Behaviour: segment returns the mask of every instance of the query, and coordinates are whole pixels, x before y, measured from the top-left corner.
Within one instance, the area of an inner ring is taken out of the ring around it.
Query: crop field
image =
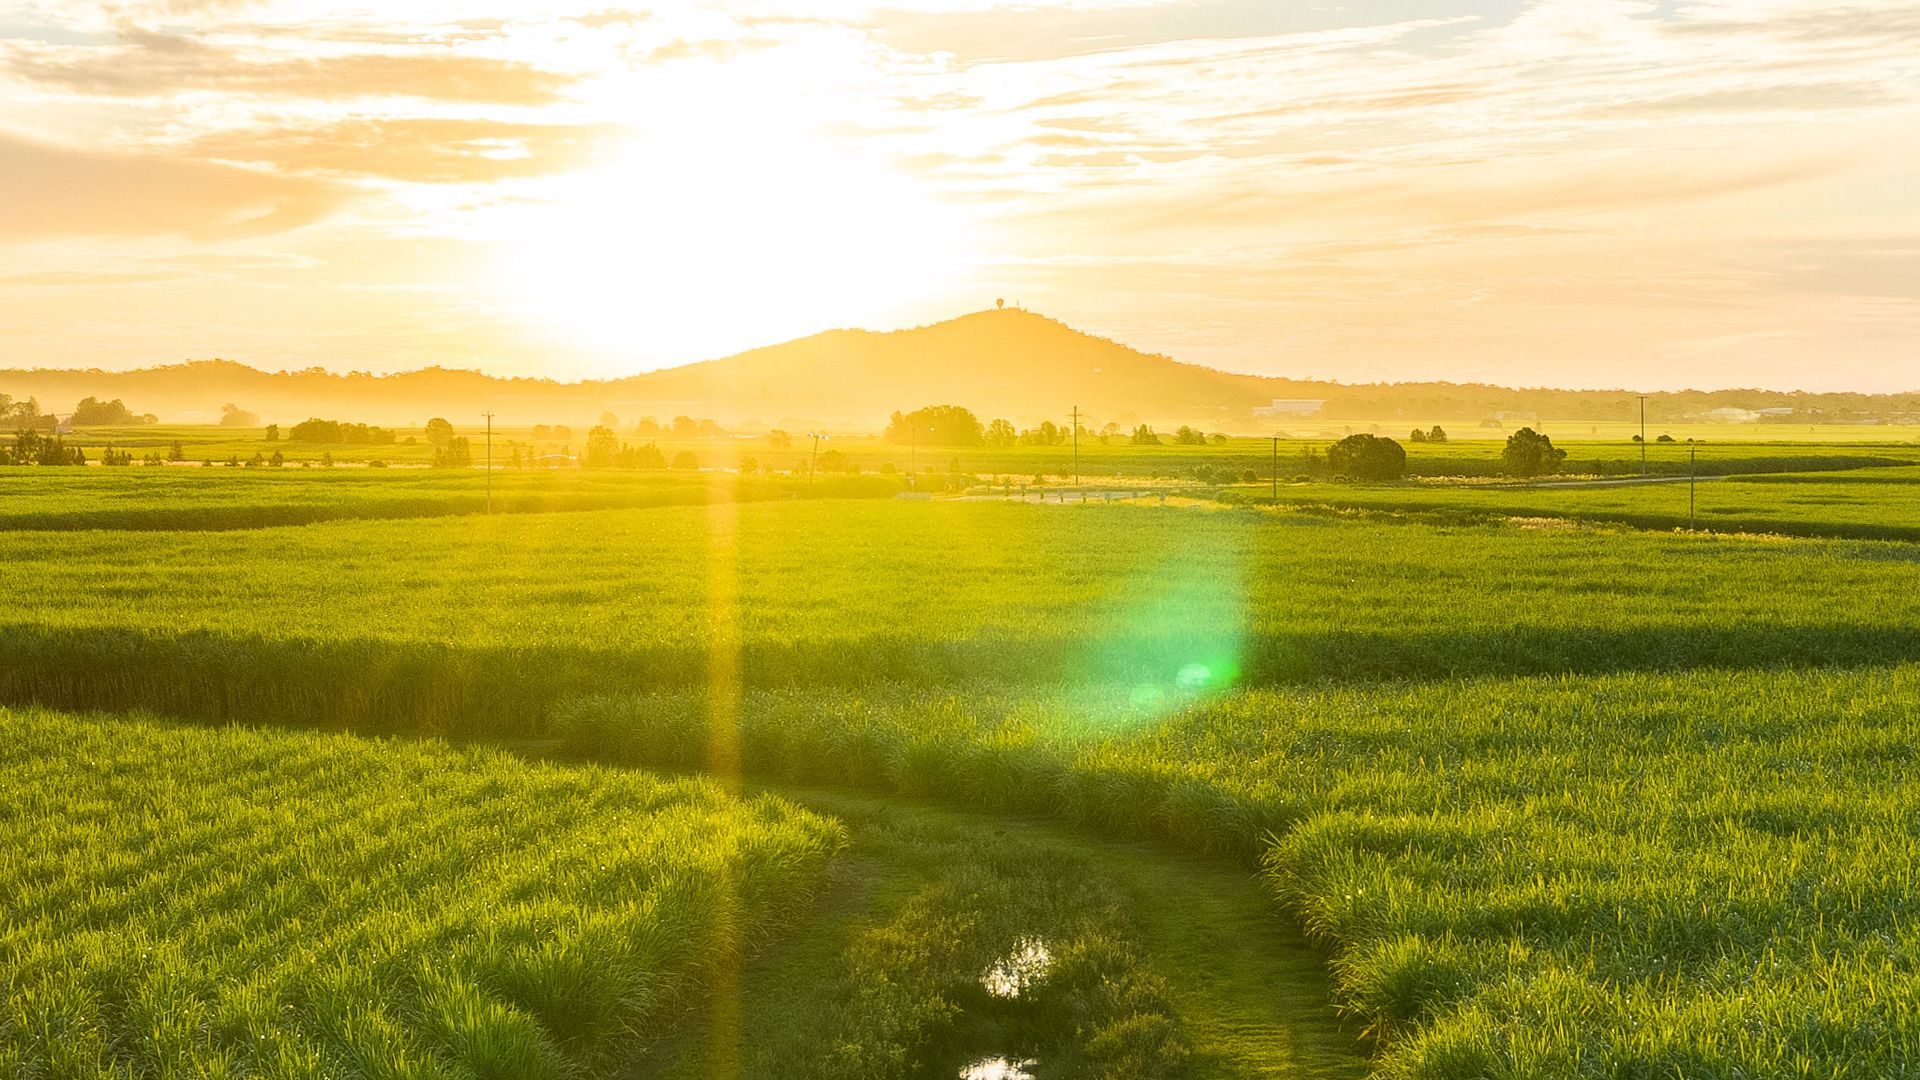
[[[1908,467],[1822,472],[1706,477],[1693,484],[1685,480],[1593,486],[1570,483],[1475,485],[1439,484],[1370,485],[1284,484],[1279,489],[1279,505],[1301,508],[1356,509],[1462,518],[1563,518],[1579,521],[1609,522],[1651,529],[1685,529],[1873,539],[1920,540],[1920,469]],[[1229,501],[1272,505],[1272,488],[1250,485],[1227,494]]]
[[[770,798],[739,803],[707,781],[665,781],[628,771],[532,765],[496,752],[285,733],[169,727],[155,723],[0,710],[0,824],[5,927],[0,932],[0,1070],[10,1076],[565,1077],[618,1060],[675,1025],[689,1000],[807,893],[842,840],[833,823]]]
[[[160,468],[0,469],[0,530],[231,530],[342,519],[396,519],[501,513],[523,513],[804,498],[893,497],[902,483],[877,476],[784,477],[715,475],[672,471],[497,471],[491,476],[473,470],[240,469],[208,475],[197,469]]]
[[[418,471],[125,470],[178,487],[168,523],[91,530],[54,514],[58,499],[95,507],[108,489],[9,489],[43,521],[1,533],[0,700],[36,708],[167,715],[169,724],[15,712],[8,769],[22,777],[108,759],[142,792],[159,762],[192,759],[199,772],[161,789],[259,814],[267,776],[313,801],[351,777],[366,793],[332,806],[397,854],[416,846],[544,866],[569,844],[623,843],[638,867],[707,858],[674,881],[759,874],[788,931],[751,932],[636,963],[683,988],[620,1039],[571,1041],[529,1006],[529,1038],[584,1075],[946,1076],[1135,1077],[1881,1077],[1919,1072],[1920,805],[1920,556],[1903,525],[1914,485],[1904,466],[1859,468],[1886,447],[1852,447],[1827,471],[1740,476],[1699,485],[1702,524],[1742,532],[1673,531],[1685,484],[1594,488],[1299,485],[1281,492],[1317,514],[1261,507],[1258,485],[1210,498],[1040,505],[1000,499],[714,497],[712,480],[532,474],[507,513],[316,513],[306,524],[234,525],[275,498],[319,507],[471,498],[475,476]],[[0,965],[16,986],[32,952],[116,939],[111,913],[74,909],[72,931],[25,923]],[[397,1004],[379,1028],[415,1057],[450,1054],[429,1008]],[[647,848],[660,815],[685,813],[736,846]],[[162,967],[117,952],[96,985],[118,1003]],[[578,839],[531,851],[460,844],[511,828]],[[376,941],[417,967],[423,939],[314,928],[318,940]],[[452,853],[393,894],[451,896]],[[614,900],[563,878],[551,903],[600,915]],[[325,1026],[290,1028],[287,1053],[342,1054]],[[161,1037],[111,1029],[75,1070]],[[422,919],[489,918],[486,890]],[[721,786],[624,772],[632,767],[716,774]],[[689,494],[650,506],[592,501],[663,489]],[[237,722],[339,731],[270,734],[201,725]],[[433,922],[440,942],[469,942],[475,922]],[[51,1044],[15,1042],[21,1060],[50,1070]],[[196,937],[179,955],[206,966],[223,951]],[[266,766],[334,754],[352,766]],[[280,844],[248,829],[259,862]],[[117,1005],[91,1024],[134,1023]],[[421,734],[491,746],[454,750]]]

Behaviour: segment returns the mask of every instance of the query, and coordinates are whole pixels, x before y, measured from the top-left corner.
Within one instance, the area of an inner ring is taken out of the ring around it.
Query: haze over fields
[[[0,394],[38,398],[44,408],[61,412],[83,397],[119,398],[171,421],[213,421],[230,401],[271,421],[292,422],[318,415],[394,424],[419,423],[428,412],[468,416],[493,411],[502,422],[588,421],[609,410],[628,420],[686,414],[737,423],[820,423],[851,430],[875,431],[893,411],[946,402],[1022,422],[1063,421],[1075,405],[1098,423],[1196,423],[1210,430],[1257,434],[1282,424],[1346,418],[1476,419],[1498,415],[1585,420],[1627,420],[1636,414],[1637,396],[1621,389],[1578,392],[1439,383],[1355,385],[1234,374],[1136,350],[1032,312],[1010,309],[977,312],[924,327],[898,331],[833,330],[715,360],[616,379],[570,383],[441,369],[378,376],[311,370],[270,373],[232,362],[207,362],[122,372],[64,370],[0,371]],[[1859,395],[1734,391],[1653,396],[1656,416],[1695,417],[1715,409],[1793,409],[1796,418],[1898,420],[1920,416],[1920,395]],[[1268,414],[1277,400],[1285,403],[1279,417]]]

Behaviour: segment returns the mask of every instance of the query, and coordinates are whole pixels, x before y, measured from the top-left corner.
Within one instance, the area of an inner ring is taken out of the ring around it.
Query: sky
[[[1876,0],[1145,0],[632,3],[627,0],[430,0],[358,4],[298,0],[0,0],[0,366],[134,367],[219,356],[270,369],[405,370],[434,364],[571,381],[706,359],[835,327],[902,328],[1010,301],[1136,347],[1235,371],[1360,382],[1435,379],[1569,387],[1920,390],[1920,3]]]

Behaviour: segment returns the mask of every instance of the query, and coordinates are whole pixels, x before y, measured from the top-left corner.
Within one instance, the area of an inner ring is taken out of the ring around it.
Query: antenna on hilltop
[[[996,310],[1004,310],[1007,302],[1002,298],[997,298],[995,302]]]

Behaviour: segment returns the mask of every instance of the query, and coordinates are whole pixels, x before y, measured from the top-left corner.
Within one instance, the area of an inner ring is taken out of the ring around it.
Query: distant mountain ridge
[[[200,361],[121,372],[59,369],[0,370],[0,393],[37,398],[43,409],[63,414],[83,397],[121,398],[137,412],[155,412],[168,422],[213,421],[227,402],[283,424],[314,416],[388,424],[418,423],[438,414],[463,422],[491,410],[502,424],[590,422],[607,410],[629,423],[648,415],[712,417],[733,424],[814,425],[877,431],[892,412],[932,404],[959,404],[986,418],[1063,420],[1075,405],[1096,422],[1191,424],[1210,430],[1249,434],[1322,420],[1403,418],[1411,422],[1487,417],[1551,420],[1627,420],[1637,415],[1638,397],[1633,392],[1526,389],[1447,383],[1356,384],[1235,374],[1142,352],[1024,310],[986,310],[927,326],[897,331],[835,330],[722,358],[622,378],[571,383],[435,368],[383,376],[318,369],[271,373],[226,360]],[[1649,419],[1672,421],[1718,409],[1789,409],[1797,421],[1920,418],[1920,393],[1878,395],[1732,390],[1649,394]],[[1254,412],[1280,399],[1295,412],[1271,418]],[[1299,414],[1314,400],[1325,403],[1317,412]]]

